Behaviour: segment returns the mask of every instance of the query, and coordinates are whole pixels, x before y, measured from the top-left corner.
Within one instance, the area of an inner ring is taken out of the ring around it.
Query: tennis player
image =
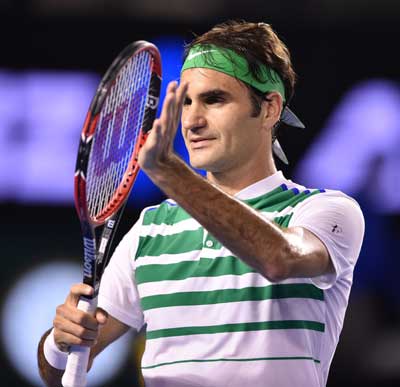
[[[42,377],[49,386],[59,386],[69,346],[74,344],[91,346],[91,360],[110,343],[129,330],[139,331],[146,324],[146,347],[142,361],[142,372],[147,387],[207,387],[226,386],[321,387],[326,385],[330,366],[342,327],[356,263],[364,234],[363,215],[357,203],[341,192],[321,189],[308,189],[285,178],[274,162],[273,153],[284,160],[285,156],[276,138],[278,125],[281,121],[294,126],[303,126],[287,106],[293,94],[295,77],[288,50],[269,25],[262,23],[229,22],[217,26],[192,42],[187,48],[179,86],[174,82],[169,84],[160,118],[156,120],[138,161],[142,169],[170,198],[159,205],[144,209],[139,219],[117,248],[103,277],[99,298],[99,308],[95,318],[76,309],[78,296],[91,294],[92,288],[82,284],[74,285],[64,304],[57,308],[53,330],[44,336],[39,347],[39,364]],[[191,165],[208,171],[206,180],[198,175],[174,153],[173,142],[180,118]]]

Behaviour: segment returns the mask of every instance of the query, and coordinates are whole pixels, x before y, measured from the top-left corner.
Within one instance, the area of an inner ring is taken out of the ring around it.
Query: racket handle
[[[62,378],[62,387],[86,387],[86,380],[88,363],[90,351],[90,347],[80,346],[71,346],[70,353],[69,352],[66,368]],[[77,308],[83,311],[94,315],[97,305],[97,297],[93,299],[80,298]]]

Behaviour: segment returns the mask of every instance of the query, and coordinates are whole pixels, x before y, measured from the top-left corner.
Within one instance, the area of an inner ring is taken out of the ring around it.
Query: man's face
[[[263,124],[263,112],[257,117],[251,117],[252,107],[248,89],[238,80],[223,73],[211,69],[199,68],[194,68],[183,71],[180,83],[188,83],[188,92],[183,106],[182,117],[182,133],[189,153],[191,165],[196,168],[203,169],[213,173],[223,173],[232,171],[246,163],[250,165],[260,157],[264,159],[268,150],[266,145],[268,141],[266,133],[262,128]]]

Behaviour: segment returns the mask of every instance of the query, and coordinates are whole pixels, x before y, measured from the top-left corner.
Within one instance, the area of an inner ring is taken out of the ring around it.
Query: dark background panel
[[[292,176],[295,167],[326,124],[332,111],[344,95],[356,84],[366,79],[385,78],[398,85],[400,62],[398,43],[400,32],[400,3],[388,0],[366,2],[317,0],[260,2],[255,0],[241,1],[142,1],[87,1],[25,0],[20,2],[0,1],[0,34],[1,38],[0,67],[18,73],[31,70],[85,70],[102,74],[119,50],[131,41],[138,39],[155,40],[165,36],[178,36],[184,42],[190,41],[194,33],[201,34],[218,22],[231,18],[240,18],[271,23],[289,47],[298,76],[296,92],[292,105],[308,128],[303,131],[281,127],[281,142],[291,162],[290,166],[278,165],[288,177]],[[341,339],[332,364],[328,386],[400,386],[400,300],[398,293],[396,275],[399,269],[400,222],[398,213],[380,214],[370,207],[366,198],[367,194],[361,192],[357,198],[363,207],[366,218],[366,239],[355,274],[355,282]],[[72,204],[22,204],[12,198],[0,204],[0,243],[4,259],[0,276],[1,283],[0,304],[21,273],[38,264],[66,257],[79,263],[82,249],[79,224]],[[3,350],[0,350],[0,377],[6,387],[28,385],[12,368]],[[120,239],[136,220],[141,208],[131,203],[121,223],[116,240]],[[120,386],[132,386],[133,375],[130,357],[119,377],[113,383]],[[163,200],[162,194],[156,194],[146,205]]]

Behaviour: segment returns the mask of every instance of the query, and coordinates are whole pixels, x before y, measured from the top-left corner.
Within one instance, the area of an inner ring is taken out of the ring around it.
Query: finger
[[[98,329],[95,330],[87,329],[84,327],[75,323],[60,316],[57,316],[54,320],[53,324],[55,329],[54,330],[54,336],[61,341],[66,342],[64,338],[64,334],[69,334],[81,339],[85,340],[92,341],[96,340],[98,336]]]
[[[170,92],[172,96],[170,106],[170,113],[174,114],[174,113],[176,109],[177,93],[179,89],[178,83],[176,81],[172,81],[171,83],[171,87]],[[168,122],[171,123],[170,119]]]
[[[166,94],[164,99],[163,106],[159,119],[162,123],[162,124],[166,123],[166,119],[171,108],[171,105],[173,105],[177,88],[177,81],[173,81],[168,84]]]
[[[168,153],[172,145],[173,139],[171,132],[171,121],[173,121],[174,103],[177,86],[177,82],[169,82],[166,95],[164,99],[160,117],[153,122],[153,125],[145,144],[141,150],[138,160],[139,164],[143,169],[154,164],[155,161],[163,159]],[[174,132],[172,129],[172,135]]]
[[[149,132],[149,135],[144,146],[143,147],[139,156],[140,157],[143,151],[143,149],[154,149],[160,142],[162,133],[161,130],[161,124],[160,119],[155,119],[153,123],[152,128]]]
[[[101,325],[103,325],[107,322],[108,318],[108,313],[102,309],[101,308],[97,308],[95,317],[96,317],[97,322]]]
[[[158,138],[162,133],[162,123],[160,118],[154,121],[152,130],[154,133],[155,138],[156,136],[156,140],[158,140]]]
[[[164,100],[163,106],[159,120],[163,134],[170,131],[171,121],[173,115],[176,96],[176,86],[177,88],[176,82],[169,82],[167,89],[167,93]]]
[[[73,345],[81,346],[92,347],[97,343],[97,340],[88,340],[80,338],[68,333],[64,333],[66,334],[63,334],[62,339],[57,340],[55,339],[56,344],[60,349],[61,350],[65,352],[68,351],[70,346]]]
[[[186,95],[188,88],[189,84],[187,83],[181,83],[178,88],[176,93],[177,97],[177,103],[183,103],[183,101]]]
[[[174,83],[174,87],[171,92],[171,98],[167,107],[168,107],[165,118],[166,122],[163,126],[164,138],[165,144],[169,150],[173,148],[173,142],[176,134],[177,126],[176,115],[179,108],[177,101],[177,94],[178,88],[176,83]]]
[[[188,88],[188,83],[185,83],[180,85],[177,91],[177,95],[176,100],[177,109],[175,115],[175,122],[176,128],[179,124],[179,122],[181,117],[184,100],[186,96]]]
[[[93,295],[93,288],[88,285],[81,283],[77,284],[76,284],[71,287],[70,292],[67,297],[65,303],[68,304],[76,306],[78,304],[80,296],[89,296]]]
[[[98,326],[98,322],[94,316],[86,312],[80,310],[75,307],[77,306],[73,306],[66,304],[64,304],[57,307],[56,312],[56,319],[58,316],[70,321],[74,323],[82,326],[87,329],[95,330]]]
[[[170,92],[175,92],[177,90],[178,86],[178,85],[177,81],[170,81],[168,84],[167,89],[167,93]]]

